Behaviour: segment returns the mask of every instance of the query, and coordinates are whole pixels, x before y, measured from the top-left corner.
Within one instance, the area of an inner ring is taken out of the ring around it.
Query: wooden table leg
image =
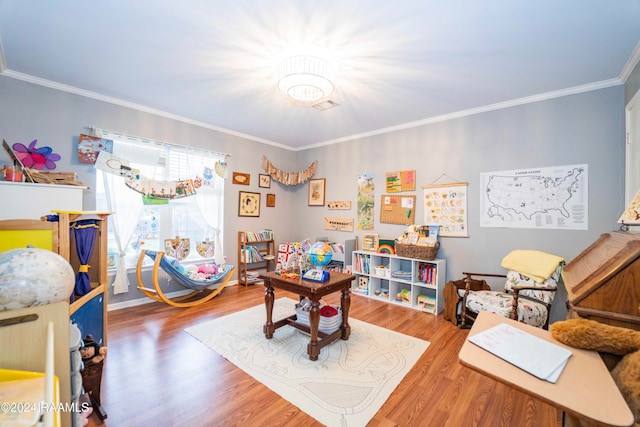
[[[267,339],[271,339],[273,336],[275,330],[275,326],[273,322],[272,315],[274,304],[274,289],[269,281],[265,281],[265,296],[266,318],[266,323],[264,324],[263,331]]]
[[[320,352],[320,348],[318,345],[318,331],[320,316],[319,302],[317,298],[313,298],[311,302],[311,308],[309,313],[310,325],[310,331],[311,337],[307,352],[310,360],[315,361],[317,360]]]
[[[348,323],[348,318],[350,307],[350,288],[346,288],[342,290],[341,300],[342,320],[342,333],[341,338],[344,340],[348,340],[350,333],[350,327]]]

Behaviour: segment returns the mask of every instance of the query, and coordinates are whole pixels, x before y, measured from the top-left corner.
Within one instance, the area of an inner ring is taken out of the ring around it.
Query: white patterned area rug
[[[309,336],[288,325],[276,330],[272,339],[265,339],[263,332],[266,314],[264,305],[260,305],[221,318],[188,328],[187,332],[294,405],[327,426],[365,426],[372,418],[428,347],[429,342],[386,329],[355,319],[349,319],[351,330],[350,338],[346,341],[340,339],[322,349],[317,361],[310,361],[306,352]],[[281,298],[275,301],[273,319],[278,320],[293,314],[296,301],[289,298]]]

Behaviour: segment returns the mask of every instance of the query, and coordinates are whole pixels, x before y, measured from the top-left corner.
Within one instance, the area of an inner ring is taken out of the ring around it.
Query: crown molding
[[[619,78],[612,79],[579,86],[550,92],[531,96],[461,111],[428,118],[416,121],[363,133],[352,135],[298,148],[296,151],[298,151],[325,146],[357,139],[365,138],[434,123],[441,122],[473,115],[517,106],[586,92],[606,88],[623,84],[623,81]]]
[[[5,57],[4,55],[2,43],[2,41],[0,38],[0,74],[2,74],[7,70]]]
[[[625,83],[637,65],[640,61],[640,43],[639,41],[635,48],[622,70],[620,76],[621,81]]]
[[[249,140],[290,150],[290,147],[269,140],[220,127],[167,112],[131,102],[93,92],[26,74],[7,69],[1,75],[34,84],[104,102],[128,108],[197,126]]]
[[[290,151],[296,152],[374,136],[425,125],[469,116],[473,115],[556,98],[610,87],[625,84],[621,77],[574,87],[526,97],[494,104],[433,117],[367,132],[347,136],[300,147],[292,147],[254,136],[234,131],[141,105],[55,82],[6,69],[1,75],[8,77],[93,99],[129,108],[227,134],[249,140],[266,144]],[[640,57],[640,48],[637,47],[633,54]]]

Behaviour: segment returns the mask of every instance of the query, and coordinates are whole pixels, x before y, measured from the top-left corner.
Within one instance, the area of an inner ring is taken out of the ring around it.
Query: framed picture
[[[250,174],[246,173],[237,172],[233,172],[232,179],[233,184],[248,185],[250,185]]]
[[[238,216],[245,217],[260,217],[260,193],[240,191],[239,193],[239,197]]]
[[[269,175],[263,174],[259,174],[259,187],[264,188],[270,188],[271,178],[271,176]]]
[[[266,206],[269,207],[275,207],[276,198],[275,194],[268,193],[266,196]]]
[[[308,195],[308,206],[325,206],[325,189],[326,181],[323,177],[318,179],[313,179],[309,180]]]
[[[379,244],[379,235],[374,233],[370,233],[372,234],[363,234],[362,239],[362,250],[367,251],[376,252],[378,248]]]
[[[377,253],[388,254],[395,254],[395,240],[393,239],[379,239],[378,244],[378,246],[376,251]]]

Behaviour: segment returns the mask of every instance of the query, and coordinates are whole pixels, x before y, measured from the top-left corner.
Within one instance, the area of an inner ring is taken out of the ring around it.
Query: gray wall
[[[356,199],[356,175],[367,172],[374,173],[377,204],[385,188],[385,172],[412,168],[417,171],[417,199],[422,198],[421,186],[437,182],[452,182],[447,177],[439,179],[443,173],[456,180],[469,182],[469,238],[442,238],[440,255],[448,260],[449,277],[457,277],[465,269],[486,271],[487,267],[495,269],[509,250],[524,247],[552,252],[570,259],[601,233],[615,229],[617,219],[623,210],[624,156],[623,87],[610,88],[484,113],[359,140],[299,152],[299,162],[304,163],[317,158],[322,167],[317,176],[327,178],[327,200]],[[589,166],[589,229],[585,231],[484,228],[479,227],[480,172],[584,163]],[[306,193],[300,192],[296,202],[299,221],[296,226],[311,236],[326,234],[337,239],[344,237],[346,233],[324,231],[322,218],[346,212],[355,218],[355,207],[350,211],[331,211],[325,208],[306,207]],[[405,226],[379,223],[379,204],[376,208],[375,232],[386,238],[394,238],[404,230]],[[424,210],[419,202],[415,222],[423,223]]]
[[[135,135],[230,153],[229,171],[250,172],[252,184],[248,187],[226,183],[225,231],[224,244],[229,261],[236,264],[236,236],[239,229],[255,230],[265,227],[273,228],[278,242],[327,236],[336,241],[363,235],[361,230],[350,233],[324,230],[323,221],[326,216],[355,217],[357,174],[374,173],[377,202],[384,191],[385,172],[410,169],[417,170],[417,199],[421,200],[421,186],[433,183],[444,174],[456,180],[469,182],[469,238],[442,238],[439,257],[447,259],[447,279],[459,278],[462,271],[501,272],[500,261],[512,249],[535,249],[554,253],[570,260],[602,233],[616,229],[616,221],[624,207],[624,119],[625,87],[618,86],[465,117],[362,139],[295,152],[227,135],[211,130],[0,76],[0,127],[3,138],[10,142],[28,142],[37,137],[40,145],[49,145],[64,157],[57,168],[62,171],[77,171],[80,180],[93,187],[94,175],[90,166],[78,164],[74,150],[78,134],[88,125]],[[589,166],[589,229],[585,231],[484,228],[479,227],[479,180],[481,172],[584,163]],[[284,170],[298,171],[318,159],[319,166],[316,177],[327,179],[327,200],[352,200],[351,211],[331,211],[324,207],[307,207],[307,186],[285,187],[273,181],[270,189],[258,189],[257,180],[262,154]],[[237,218],[238,190],[258,191],[264,194],[260,218]],[[402,232],[403,226],[379,223],[379,206],[376,206],[375,233],[392,239]],[[111,303],[140,297],[133,285],[129,294],[111,297]],[[276,194],[276,208],[265,208],[264,196],[268,192]],[[87,191],[85,208],[93,208],[93,192]],[[422,206],[418,203],[415,222],[422,223]],[[555,318],[563,317],[562,304],[556,304]],[[0,161],[6,162],[6,153],[0,153]],[[638,80],[637,67],[632,80]]]
[[[299,161],[304,163],[316,158],[323,167],[318,176],[327,178],[327,200],[356,199],[356,174],[367,172],[374,173],[377,204],[385,186],[385,172],[409,169],[417,170],[417,200],[421,199],[421,186],[451,181],[438,179],[443,173],[455,180],[469,182],[468,218],[469,238],[442,237],[438,257],[447,259],[447,279],[459,279],[463,271],[501,273],[500,261],[513,249],[535,249],[563,256],[569,261],[601,234],[617,228],[616,222],[624,207],[624,142],[623,86],[614,87],[475,115],[351,142],[305,151],[299,154]],[[484,228],[479,227],[480,173],[493,171],[572,164],[589,164],[589,227],[587,231]],[[295,205],[301,220],[296,226],[310,236],[323,234],[336,239],[344,238],[345,233],[322,231],[322,218],[346,211],[330,211],[324,208],[306,207],[305,194],[299,194]],[[375,232],[386,238],[393,238],[402,232],[404,226],[379,223],[379,204],[376,208]],[[564,317],[563,304],[555,304],[554,319]],[[422,224],[423,208],[418,204],[415,221]],[[355,219],[355,206],[350,213]]]
[[[296,170],[296,154],[292,151],[240,138],[205,128],[170,119],[6,77],[0,75],[0,136],[10,144],[21,142],[27,145],[34,139],[38,140],[38,147],[49,146],[63,157],[57,164],[56,171],[75,171],[79,180],[91,188],[84,193],[84,209],[89,210],[95,209],[95,174],[93,166],[79,163],[77,156],[77,140],[80,133],[86,133],[85,127],[90,125],[131,135],[213,150],[232,154],[228,161],[229,178],[233,170],[251,174],[251,186],[231,184],[231,178],[225,181],[225,223],[223,243],[228,262],[237,265],[237,230],[255,230],[265,227],[271,227],[279,240],[294,240],[298,234],[290,225],[294,190],[274,184],[267,190],[258,188],[258,174],[262,172],[260,159],[264,153],[275,165]],[[266,208],[263,196],[260,218],[237,217],[239,190],[276,194],[276,208]],[[135,288],[135,274],[130,274],[131,285],[129,293],[110,296],[109,303],[144,297]],[[8,163],[9,157],[4,149],[0,149],[0,165]],[[5,203],[11,201],[1,200],[0,207]]]

